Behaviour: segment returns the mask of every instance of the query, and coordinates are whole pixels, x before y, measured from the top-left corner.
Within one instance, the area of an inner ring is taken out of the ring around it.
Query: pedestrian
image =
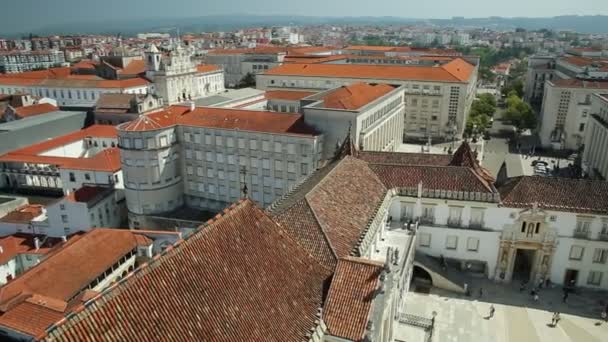
[[[552,316],[551,326],[555,327],[556,323],[556,313],[554,312]]]
[[[550,287],[550,278],[547,278],[545,281],[545,287],[548,288]]]
[[[526,286],[526,282],[524,281],[523,280],[520,286],[519,291],[522,292],[525,290]]]
[[[480,286],[479,291],[479,297],[480,299],[483,295],[483,290]]]
[[[569,292],[566,290],[565,289],[563,296],[563,303],[567,303],[568,295],[569,297]]]
[[[491,304],[489,314],[489,318],[493,318],[495,310],[494,306],[492,305]]]
[[[538,288],[541,289],[543,288],[544,281],[545,280],[541,278],[539,282]]]
[[[559,312],[555,312],[554,315],[554,321],[553,326],[557,326],[558,323],[561,318],[560,319],[560,314]]]
[[[608,322],[608,313],[607,311],[603,311],[601,314],[602,320],[606,322]]]
[[[537,302],[539,301],[539,297],[538,293],[535,293],[534,296],[534,301]]]

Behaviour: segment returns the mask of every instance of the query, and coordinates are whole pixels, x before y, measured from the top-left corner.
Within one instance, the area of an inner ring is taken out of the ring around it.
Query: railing
[[[469,224],[469,228],[472,229],[483,229],[484,227],[484,222],[482,221],[477,222],[473,221],[472,220]]]
[[[434,217],[427,217],[423,216],[418,220],[423,224],[427,224],[431,225],[434,224]]]
[[[460,228],[462,224],[462,223],[461,219],[455,219],[449,218],[447,221],[447,226],[453,228]]]
[[[575,238],[588,239],[590,234],[589,235],[589,231],[579,230],[575,230],[573,234],[574,239]]]

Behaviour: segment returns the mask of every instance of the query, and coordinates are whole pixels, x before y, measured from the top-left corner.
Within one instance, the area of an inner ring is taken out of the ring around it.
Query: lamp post
[[[433,332],[434,331],[435,319],[437,315],[437,313],[436,311],[432,311],[431,325],[430,336],[429,340],[432,340]]]

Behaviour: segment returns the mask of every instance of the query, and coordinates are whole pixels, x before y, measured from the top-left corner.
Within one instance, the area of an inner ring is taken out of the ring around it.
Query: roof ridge
[[[323,224],[321,222],[310,204],[305,195],[304,199],[312,214],[320,228],[322,233],[323,237],[327,243],[333,256],[338,260],[339,258],[335,249],[328,236]]]
[[[384,265],[386,264],[380,261],[372,260],[361,257],[353,256],[345,256],[347,257],[342,257],[337,260],[340,261],[346,261],[361,264],[372,266],[377,266],[382,267],[386,266]]]

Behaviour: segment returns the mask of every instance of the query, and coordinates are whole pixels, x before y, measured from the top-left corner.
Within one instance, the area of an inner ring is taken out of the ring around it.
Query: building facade
[[[334,64],[287,64],[257,76],[257,88],[267,90],[289,89],[293,90],[316,91],[330,89],[359,82],[393,84],[403,86],[405,111],[404,126],[404,135],[406,139],[423,139],[434,138],[446,140],[460,137],[464,131],[466,121],[475,93],[478,68],[461,59],[456,59],[450,62],[437,67],[431,66],[346,65]]]
[[[166,110],[146,115],[135,121],[118,126],[122,162],[124,169],[126,196],[131,225],[135,221],[144,226],[145,216],[169,212],[184,206],[218,211],[241,197],[246,190],[250,197],[262,206],[266,206],[284,194],[304,176],[309,174],[319,166],[322,155],[322,136],[303,122],[301,115],[218,108],[200,108],[180,106],[173,106]]]
[[[41,69],[47,69],[53,67],[63,66],[66,62],[64,53],[62,51],[54,50],[44,50],[40,51],[14,51],[0,52],[0,73],[5,73],[9,74]]]
[[[591,98],[591,112],[588,125],[588,134],[586,134],[585,145],[583,156],[583,170],[593,178],[608,179],[608,152],[608,124],[608,94],[594,94]]]

